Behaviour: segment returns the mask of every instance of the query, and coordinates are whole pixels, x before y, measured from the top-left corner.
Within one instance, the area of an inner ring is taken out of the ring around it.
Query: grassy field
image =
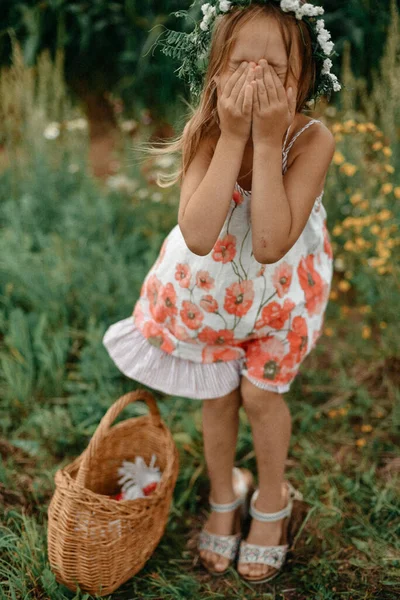
[[[290,393],[285,396],[292,414],[293,430],[286,476],[302,491],[311,510],[280,578],[253,590],[240,579],[234,569],[224,578],[213,580],[197,562],[195,541],[207,511],[208,482],[202,449],[200,401],[154,393],[164,420],[171,429],[180,453],[180,470],[165,535],[144,569],[108,598],[182,600],[195,597],[204,599],[349,600],[395,600],[400,592],[400,519],[399,480],[400,370],[398,314],[399,290],[400,157],[397,120],[394,132],[389,118],[378,125],[369,118],[349,109],[340,114],[330,107],[324,117],[337,138],[337,149],[327,183],[324,199],[335,258],[335,275],[322,338],[303,365]],[[90,178],[83,151],[85,134],[71,128],[61,134],[27,137],[22,149],[0,174],[1,223],[0,392],[0,511],[0,599],[88,599],[84,592],[73,593],[57,583],[48,565],[46,544],[47,506],[54,489],[53,473],[83,451],[108,407],[122,394],[139,386],[119,373],[102,344],[105,329],[112,323],[131,314],[144,277],[156,258],[164,237],[177,221],[178,190],[160,190],[131,165],[128,150],[123,161],[124,178],[111,178],[105,186]],[[242,411],[236,465],[256,470],[250,427]],[[146,413],[144,404],[126,408],[122,418]]]

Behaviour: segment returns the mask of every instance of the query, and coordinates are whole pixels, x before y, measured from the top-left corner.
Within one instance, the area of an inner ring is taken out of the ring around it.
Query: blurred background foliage
[[[137,142],[170,135],[184,123],[186,91],[174,73],[175,65],[160,52],[144,56],[162,28],[153,25],[181,26],[181,18],[173,25],[169,12],[189,6],[179,2],[34,1],[0,0],[0,72],[0,430],[0,599],[39,598],[66,600],[73,595],[57,584],[48,564],[46,549],[47,506],[53,492],[55,471],[83,451],[108,407],[123,393],[143,386],[121,375],[101,343],[108,325],[131,314],[144,278],[177,219],[180,189],[157,187],[156,174],[176,169],[178,156],[151,157],[139,166],[133,156]],[[313,509],[288,570],[283,573],[277,591],[262,597],[277,598],[294,600],[338,600],[392,600],[400,596],[399,490],[400,374],[398,311],[400,292],[400,38],[397,0],[324,0],[326,22],[339,52],[334,69],[345,88],[328,103],[322,101],[313,115],[327,124],[335,137],[336,149],[326,182],[324,201],[334,258],[334,277],[321,340],[306,360],[287,397],[294,424],[287,466],[288,478],[300,488]],[[181,465],[166,533],[145,568],[114,597],[179,600],[190,598],[252,600],[261,597],[238,580],[210,581],[196,564],[195,539],[207,508],[208,480],[202,445],[201,403],[151,390],[180,450]],[[242,408],[236,464],[257,471],[249,422]],[[126,408],[126,416],[142,415],[147,409],[141,403]],[[74,600],[88,600],[85,594],[77,593]]]
[[[12,28],[22,46],[24,60],[27,66],[33,66],[43,50],[48,49],[53,58],[60,47],[65,53],[65,79],[75,94],[89,104],[94,93],[97,103],[104,93],[114,91],[133,112],[141,107],[152,109],[156,118],[168,118],[168,106],[174,103],[179,94],[187,94],[183,82],[172,74],[177,65],[158,50],[154,53],[148,52],[157,37],[163,30],[163,26],[179,30],[187,26],[183,19],[179,19],[170,14],[177,10],[190,8],[191,0],[147,0],[143,2],[131,0],[2,0],[0,29],[0,64],[9,65],[11,58],[11,42],[7,30]],[[355,76],[366,81],[367,91],[371,91],[373,69],[378,69],[390,20],[390,0],[324,0],[323,5],[325,9],[324,20],[332,34],[339,57],[334,58],[334,73],[339,69],[345,43],[347,40],[351,47],[351,69]],[[201,15],[199,3],[193,10],[194,15]]]

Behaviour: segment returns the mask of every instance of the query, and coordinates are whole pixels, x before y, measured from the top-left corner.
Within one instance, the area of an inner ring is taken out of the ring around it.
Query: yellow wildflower
[[[357,125],[357,131],[363,133],[367,131],[367,125],[364,123],[360,123],[358,124]]]
[[[372,427],[370,424],[365,424],[361,425],[361,431],[364,432],[371,432],[373,428]]]
[[[356,123],[353,119],[349,119],[345,121],[344,124],[345,127],[351,127],[356,125]]]
[[[395,170],[393,166],[389,164],[385,164],[384,166],[385,170],[389,173],[394,173]]]
[[[358,169],[358,167],[357,166],[350,163],[344,163],[340,168],[341,171],[345,173],[345,175],[349,176],[350,177],[354,175],[354,174]]]
[[[329,296],[330,299],[335,300],[338,298],[338,294],[336,290],[331,290]]]
[[[325,327],[324,329],[324,333],[328,336],[330,337],[333,336],[334,331],[333,330],[331,327]]]
[[[364,438],[360,438],[356,440],[356,444],[358,447],[362,447],[366,444],[366,440]]]
[[[355,193],[357,194],[353,194],[350,198],[350,200],[352,204],[356,204],[358,202],[362,200],[362,194],[360,193]]]
[[[379,409],[376,411],[376,415],[378,418],[382,418],[384,415],[385,414],[384,411],[383,411]]]
[[[370,313],[371,313],[372,309],[370,305],[363,305],[359,307],[359,312],[363,314]]]
[[[393,214],[390,210],[386,209],[382,209],[377,215],[378,220],[382,221],[385,220],[386,220],[393,216]]]
[[[336,409],[332,409],[328,411],[328,416],[329,418],[333,418],[337,415],[338,411]]]
[[[368,122],[366,125],[368,130],[371,131],[376,131],[377,128],[375,124],[371,122]]]
[[[333,235],[336,236],[341,234],[343,230],[341,226],[339,225],[335,225],[332,231]]]
[[[344,407],[340,407],[338,410],[338,412],[342,415],[346,415],[348,411],[348,409]]]
[[[393,189],[393,184],[389,183],[386,183],[382,185],[381,189],[383,193],[384,194],[386,195],[390,193]]]
[[[332,125],[332,132],[334,133],[339,132],[343,130],[343,127],[341,123],[339,122],[337,122]]]
[[[369,201],[367,200],[365,200],[359,204],[358,207],[363,210],[366,210],[369,206]]]
[[[377,235],[378,234],[380,230],[380,226],[377,224],[375,224],[370,227],[370,231],[375,235]]]
[[[373,150],[380,150],[383,146],[382,142],[378,141],[376,141],[372,146]]]
[[[345,292],[348,291],[351,286],[349,282],[345,280],[341,280],[338,285],[338,286],[340,290]]]
[[[397,199],[400,199],[400,187],[395,187],[394,190],[394,194]]]
[[[371,329],[368,325],[364,325],[362,328],[362,335],[363,339],[367,339],[371,337]]]
[[[385,146],[382,150],[382,151],[386,156],[390,156],[392,155],[392,151],[390,147],[389,146]]]
[[[387,328],[387,323],[383,321],[382,320],[379,324],[380,328],[383,329]]]
[[[354,244],[352,240],[347,240],[344,245],[345,250],[347,250],[352,251],[354,248]]]
[[[342,153],[338,151],[335,151],[333,158],[334,165],[335,164],[342,164],[345,160],[345,159]]]

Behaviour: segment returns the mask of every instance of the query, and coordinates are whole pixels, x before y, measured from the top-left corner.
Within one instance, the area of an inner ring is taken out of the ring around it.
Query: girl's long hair
[[[202,138],[210,134],[218,124],[217,101],[217,88],[214,78],[224,71],[234,44],[237,38],[237,33],[243,25],[263,15],[275,18],[280,28],[287,54],[289,68],[286,74],[285,87],[289,76],[289,69],[295,78],[292,66],[293,62],[292,58],[297,51],[295,41],[301,49],[301,71],[298,83],[296,106],[296,113],[306,110],[306,100],[315,85],[316,71],[315,62],[313,58],[311,37],[308,27],[305,22],[296,19],[295,15],[283,12],[278,5],[271,2],[263,5],[257,4],[251,4],[244,10],[237,6],[232,8],[230,12],[216,17],[212,34],[208,67],[204,79],[204,85],[197,108],[188,103],[190,112],[188,119],[181,133],[170,141],[158,142],[159,146],[154,146],[146,142],[140,143],[137,148],[152,156],[157,156],[180,153],[181,157],[180,165],[177,171],[169,174],[157,174],[157,184],[164,188],[172,186],[178,181],[180,186]]]

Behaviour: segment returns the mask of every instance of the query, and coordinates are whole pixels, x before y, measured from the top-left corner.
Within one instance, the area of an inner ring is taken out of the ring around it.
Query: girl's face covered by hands
[[[266,59],[275,72],[282,84],[287,89],[291,86],[295,99],[297,96],[297,81],[289,70],[288,61],[285,45],[279,26],[275,19],[271,17],[263,16],[245,24],[239,31],[237,39],[233,47],[224,70],[219,77],[215,77],[220,89],[222,90],[234,71],[238,69],[243,61],[247,61],[255,69],[262,59]],[[296,63],[292,67],[297,76],[299,76],[300,68],[298,53],[296,53]],[[251,135],[248,141],[248,145],[252,145],[252,138]],[[286,76],[288,79],[285,85]]]

